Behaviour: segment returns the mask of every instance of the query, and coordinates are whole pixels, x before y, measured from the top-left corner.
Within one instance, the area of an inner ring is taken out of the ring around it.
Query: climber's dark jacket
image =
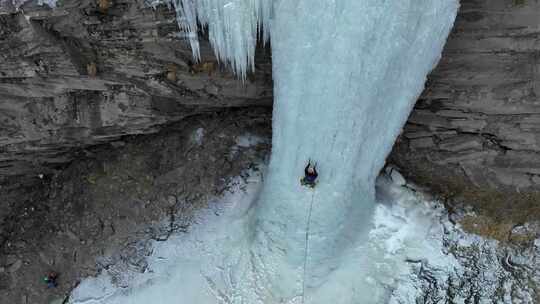
[[[313,170],[313,173],[309,173],[308,171],[309,167],[310,169],[311,163],[307,163],[309,164],[305,167],[305,174],[304,181],[307,183],[313,184],[317,178],[318,176],[318,174],[315,166],[312,166]]]

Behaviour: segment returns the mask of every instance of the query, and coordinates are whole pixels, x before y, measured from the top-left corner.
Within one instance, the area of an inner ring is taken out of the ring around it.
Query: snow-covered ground
[[[370,224],[369,241],[363,245],[350,250],[341,260],[339,268],[334,270],[322,286],[312,286],[298,277],[297,285],[306,285],[306,294],[269,302],[267,296],[260,293],[265,290],[263,278],[248,269],[250,256],[249,241],[249,214],[261,188],[264,171],[251,171],[248,179],[238,178],[231,182],[231,191],[223,196],[212,200],[208,209],[200,210],[187,233],[177,233],[164,242],[155,242],[147,259],[148,266],[144,272],[127,274],[131,281],[120,284],[112,277],[118,274],[104,271],[99,277],[85,279],[72,294],[70,303],[86,304],[103,303],[180,303],[185,304],[248,303],[443,303],[448,300],[452,303],[506,303],[534,303],[533,281],[539,282],[538,271],[539,244],[526,253],[500,249],[496,242],[465,233],[451,222],[445,209],[437,202],[425,200],[423,196],[402,185],[399,179],[382,176],[377,181],[378,202]],[[366,287],[373,289],[370,301],[356,292]],[[306,272],[317,272],[316,265],[307,264]]]

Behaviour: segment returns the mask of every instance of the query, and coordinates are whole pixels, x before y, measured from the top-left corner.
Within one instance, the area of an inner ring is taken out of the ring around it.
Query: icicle
[[[218,61],[230,63],[234,73],[245,79],[248,70],[254,71],[255,61],[255,50],[258,39],[261,35],[265,44],[269,38],[270,23],[272,4],[272,0],[171,0],[174,5],[177,15],[177,21],[181,30],[187,32],[195,61],[200,61],[200,49],[197,32],[199,25],[208,30],[209,37]]]
[[[57,0],[39,0],[38,3],[40,5],[47,4],[48,6],[53,8],[57,6],[56,5]]]

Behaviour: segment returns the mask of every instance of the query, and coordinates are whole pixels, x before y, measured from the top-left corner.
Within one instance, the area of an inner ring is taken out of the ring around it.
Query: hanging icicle
[[[260,38],[265,43],[269,40],[269,36],[272,1],[268,0],[171,0],[177,15],[177,21],[181,30],[188,34],[195,62],[200,60],[200,48],[198,38],[199,29],[208,31],[209,38],[219,62],[226,62],[230,64],[234,73],[245,79],[248,70],[253,71],[255,66],[254,59],[257,42]]]

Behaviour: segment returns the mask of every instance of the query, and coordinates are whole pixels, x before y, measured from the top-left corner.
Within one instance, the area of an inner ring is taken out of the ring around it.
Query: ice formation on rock
[[[199,23],[208,30],[208,34],[218,60],[230,63],[234,72],[245,78],[246,72],[254,67],[255,48],[259,37],[265,42],[269,39],[269,24],[272,8],[272,1],[268,0],[170,0],[174,6],[177,13],[178,24],[182,30],[188,33],[194,57],[198,61],[200,57],[198,37]]]

